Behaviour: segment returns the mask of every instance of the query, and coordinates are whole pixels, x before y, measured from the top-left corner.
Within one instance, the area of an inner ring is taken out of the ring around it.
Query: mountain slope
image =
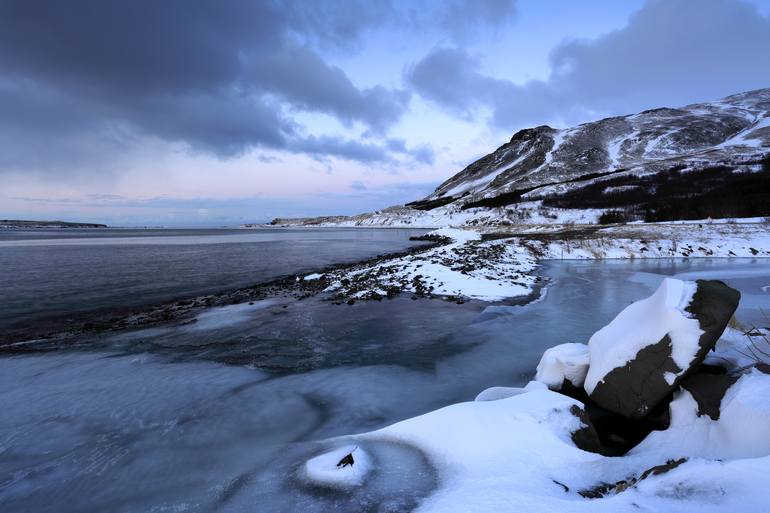
[[[367,214],[301,220],[277,219],[272,224],[287,225],[409,226],[429,227],[469,225],[473,226],[542,223],[546,224],[612,222],[636,220],[655,221],[691,219],[770,216],[770,87],[729,96],[721,100],[673,108],[659,108],[631,115],[608,118],[564,129],[555,129],[545,125],[517,131],[508,142],[451,177],[425,199]]]
[[[734,95],[719,101],[691,105],[677,109],[663,108],[645,111],[634,115],[608,118],[560,130],[542,126],[518,131],[507,144],[471,164],[439,186],[429,197],[410,205],[416,207],[430,207],[430,202],[446,203],[462,198],[464,205],[519,190],[527,191],[537,187],[622,171],[654,171],[703,160],[720,163],[761,158],[770,148],[770,88]]]

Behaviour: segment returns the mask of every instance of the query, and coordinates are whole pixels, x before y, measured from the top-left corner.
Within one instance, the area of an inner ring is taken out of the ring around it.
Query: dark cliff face
[[[496,198],[549,185],[568,183],[623,172],[642,174],[676,168],[711,166],[760,159],[770,152],[770,89],[761,89],[731,96],[718,101],[677,108],[662,108],[649,110],[633,115],[608,118],[570,128],[557,130],[545,125],[517,131],[509,142],[471,164],[439,186],[435,192],[417,204],[432,208],[457,201],[458,205],[492,204]]]

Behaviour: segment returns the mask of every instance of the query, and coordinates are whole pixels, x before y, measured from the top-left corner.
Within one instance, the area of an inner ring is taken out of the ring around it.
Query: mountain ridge
[[[596,222],[607,210],[621,208],[626,211],[625,220],[663,220],[674,215],[711,217],[709,209],[691,207],[686,214],[660,213],[661,205],[650,205],[651,198],[663,189],[677,191],[671,200],[695,203],[694,197],[701,193],[714,195],[714,188],[733,192],[748,190],[754,195],[750,208],[729,208],[724,205],[714,214],[743,217],[770,214],[770,87],[731,95],[716,101],[697,103],[675,108],[661,107],[627,115],[610,117],[561,129],[544,125],[518,130],[507,142],[450,177],[424,199],[358,216],[320,218],[294,223],[285,219],[274,220],[273,224],[413,225],[429,219],[426,226],[445,224],[482,224],[524,221],[533,218],[532,211],[542,212],[546,219],[562,216],[564,209],[573,210],[573,218]],[[603,201],[594,196],[584,206],[577,201],[561,201],[560,197],[603,181],[612,182],[613,189],[592,193],[609,197],[620,195],[638,203],[624,205],[618,201]],[[682,190],[688,178],[692,183],[692,193]],[[589,209],[597,210],[587,217],[576,214]],[[754,177],[732,177],[742,173],[755,173]],[[709,183],[709,190],[697,189],[701,183]]]
[[[712,102],[697,103],[678,108],[666,107],[646,110],[636,114],[610,117],[564,129],[555,129],[545,125],[520,130],[513,135],[510,141],[491,153],[474,162],[441,184],[425,201],[450,196],[459,199],[458,193],[469,193],[473,196],[508,192],[513,189],[541,186],[551,182],[578,178],[583,175],[615,171],[667,161],[673,158],[691,157],[705,150],[716,150],[720,144],[734,149],[749,141],[759,141],[764,147],[770,145],[770,87],[737,94]],[[756,135],[761,139],[735,139],[741,134]],[[754,144],[744,144],[747,153],[761,146]],[[759,134],[745,133],[757,130],[762,130]]]

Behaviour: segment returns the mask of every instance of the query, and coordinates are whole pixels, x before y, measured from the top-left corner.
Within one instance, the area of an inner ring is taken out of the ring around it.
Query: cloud
[[[295,141],[292,147],[296,152],[308,154],[313,157],[320,158],[328,156],[333,156],[366,163],[385,162],[389,162],[391,158],[389,153],[381,146],[352,140],[347,140],[336,137],[328,136],[308,136],[308,137]]]
[[[517,12],[517,0],[449,0],[427,1],[416,3],[405,0],[400,3],[408,7],[404,10],[405,16],[398,22],[409,24],[422,30],[437,29],[451,38],[454,42],[463,43],[488,36],[495,36],[497,31],[514,19]]]
[[[101,164],[103,155],[130,153],[130,140],[152,137],[228,158],[256,147],[356,159],[365,163],[389,160],[387,146],[317,134],[305,136],[307,130],[293,119],[297,111],[330,115],[349,128],[359,125],[367,135],[382,136],[408,111],[410,92],[381,86],[357,87],[341,68],[330,63],[323,53],[355,50],[366,30],[407,23],[413,30],[432,25],[461,38],[484,25],[497,26],[514,12],[513,0],[427,2],[417,9],[408,1],[374,2],[359,0],[308,2],[297,0],[211,2],[207,0],[78,1],[65,3],[54,0],[9,0],[0,3],[0,135],[0,172],[29,169],[66,173],[68,162]],[[431,162],[430,151],[421,147],[414,156],[419,162]]]
[[[548,80],[539,80],[518,84],[481,73],[481,58],[457,47],[438,47],[408,69],[406,78],[411,87],[423,97],[461,118],[472,118],[483,108],[491,109],[493,125],[512,129],[520,126],[562,121],[569,122],[585,121],[599,114],[624,114],[647,108],[714,99],[737,92],[770,86],[770,21],[749,4],[734,0],[714,0],[707,2],[688,0],[649,0],[629,21],[627,26],[594,39],[565,41],[549,55],[552,72]]]
[[[73,148],[73,138],[104,140],[105,129],[120,127],[126,132],[188,144],[192,149],[229,157],[252,147],[294,150],[302,146],[291,111],[327,113],[346,124],[361,123],[375,133],[382,133],[400,118],[408,106],[409,93],[378,87],[357,89],[342,70],[327,63],[318,53],[291,35],[300,28],[306,37],[333,41],[356,36],[363,24],[347,17],[343,23],[336,14],[345,10],[327,7],[324,15],[308,19],[297,6],[267,2],[147,1],[125,2],[100,1],[66,5],[55,1],[24,2],[11,0],[0,4],[0,67],[4,70],[0,87],[0,110],[4,113],[0,130],[0,149],[20,148],[4,159],[20,166],[42,134],[54,140],[53,147]],[[32,158],[31,167],[40,167],[39,159]],[[25,130],[13,131],[20,124]]]

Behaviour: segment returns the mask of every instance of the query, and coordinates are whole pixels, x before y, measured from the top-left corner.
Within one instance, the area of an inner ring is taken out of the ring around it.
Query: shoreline
[[[253,285],[193,296],[182,296],[159,303],[50,317],[31,322],[35,328],[6,328],[0,338],[0,354],[15,354],[56,350],[72,345],[76,337],[103,333],[141,329],[162,324],[195,322],[195,314],[204,309],[251,302],[272,297],[300,300],[324,294],[324,300],[339,305],[411,295],[411,299],[436,298],[461,304],[470,300],[524,304],[537,300],[546,284],[539,273],[540,261],[561,260],[606,260],[688,258],[770,258],[770,224],[718,224],[550,226],[543,230],[528,226],[475,231],[452,229],[432,231],[419,238],[428,242],[399,252],[389,253],[352,263],[336,264],[310,272],[286,275]]]
[[[190,321],[198,310],[244,303],[274,297],[285,297],[301,300],[320,293],[319,284],[300,279],[308,272],[285,275],[247,286],[226,289],[204,294],[189,296],[180,296],[161,302],[121,308],[114,308],[47,317],[29,322],[43,326],[31,329],[6,327],[0,335],[0,354],[14,354],[55,350],[57,344],[65,344],[73,337],[80,335],[90,335],[111,331],[141,329],[165,323]],[[352,263],[333,264],[310,272],[326,273],[405,256],[440,246],[438,242],[430,242],[400,251],[387,253]],[[20,349],[39,344],[37,349]]]

